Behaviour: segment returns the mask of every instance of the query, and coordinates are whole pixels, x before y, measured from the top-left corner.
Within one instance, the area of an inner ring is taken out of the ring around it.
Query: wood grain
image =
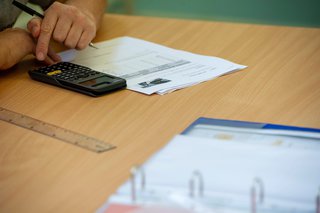
[[[122,36],[132,36],[175,48],[206,55],[221,57],[248,66],[245,70],[213,80],[163,96],[156,95],[148,96],[126,90],[121,91],[97,98],[89,97],[32,80],[27,76],[27,69],[38,65],[29,57],[11,70],[0,74],[0,106],[44,121],[112,143],[119,148],[102,154],[96,154],[33,132],[0,121],[0,212],[93,212],[129,177],[129,170],[132,165],[143,162],[168,142],[174,135],[179,133],[200,116],[229,119],[264,122],[320,128],[320,29],[240,24],[113,15],[105,15],[104,23],[97,36],[95,42]],[[57,45],[56,50],[63,49]]]

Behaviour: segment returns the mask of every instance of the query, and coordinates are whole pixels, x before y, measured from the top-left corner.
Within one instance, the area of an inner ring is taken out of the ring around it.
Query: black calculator
[[[119,77],[114,76],[93,70],[87,67],[68,62],[61,62],[48,66],[43,67],[29,71],[29,74],[32,79],[47,83],[78,92],[88,95],[93,96],[99,96],[115,90],[121,89],[126,87],[126,80]]]

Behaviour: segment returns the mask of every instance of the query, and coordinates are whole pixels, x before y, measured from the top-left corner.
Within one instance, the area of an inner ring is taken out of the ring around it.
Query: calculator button
[[[70,81],[80,80],[89,78],[91,75],[91,78],[95,76],[100,75],[101,73],[91,69],[88,67],[86,67],[79,65],[66,62],[59,62],[61,63],[54,64],[50,66],[40,68],[34,71],[44,74],[53,78]]]
[[[85,78],[89,76],[88,74],[82,74],[78,76],[81,78]]]
[[[57,75],[62,73],[62,71],[60,70],[56,70],[52,71],[45,73],[49,76]]]

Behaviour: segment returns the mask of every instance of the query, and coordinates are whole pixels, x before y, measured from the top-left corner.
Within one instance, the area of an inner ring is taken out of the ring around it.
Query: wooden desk
[[[34,64],[33,60],[24,61],[9,72],[0,76],[0,106],[37,118],[56,125],[101,139],[116,145],[118,148],[100,155],[0,121],[0,212],[93,212],[128,178],[130,167],[134,164],[143,162],[171,139],[174,135],[179,133],[200,116],[216,118],[245,120],[249,121],[264,122],[320,128],[320,29],[297,28],[180,20],[106,15],[103,26],[99,32],[96,41],[100,41],[120,36],[131,36],[148,40],[172,47],[206,55],[217,56],[250,66],[245,70],[163,96],[156,95],[148,96],[126,90],[97,98],[90,97],[31,80],[26,71]]]

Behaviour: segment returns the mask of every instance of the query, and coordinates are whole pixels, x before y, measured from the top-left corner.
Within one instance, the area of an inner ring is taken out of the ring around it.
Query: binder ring
[[[254,178],[252,187],[251,188],[251,213],[256,213],[257,201],[256,197],[257,197],[256,193],[256,189],[258,188],[260,189],[259,198],[259,204],[262,204],[264,200],[264,186],[263,182],[260,178],[256,177],[257,178]]]
[[[139,172],[141,176],[141,190],[143,191],[145,188],[146,179],[145,177],[145,173],[142,167],[138,165],[135,165],[137,166],[133,166],[130,170],[131,176],[130,178],[131,182],[131,196],[132,202],[135,202],[136,200],[137,189],[136,188],[136,182],[135,180],[138,173]]]
[[[192,176],[189,182],[189,193],[190,197],[194,197],[195,195],[195,183],[197,179],[198,181],[198,192],[200,197],[203,197],[204,191],[204,182],[202,174],[197,170],[195,170],[192,174]]]

